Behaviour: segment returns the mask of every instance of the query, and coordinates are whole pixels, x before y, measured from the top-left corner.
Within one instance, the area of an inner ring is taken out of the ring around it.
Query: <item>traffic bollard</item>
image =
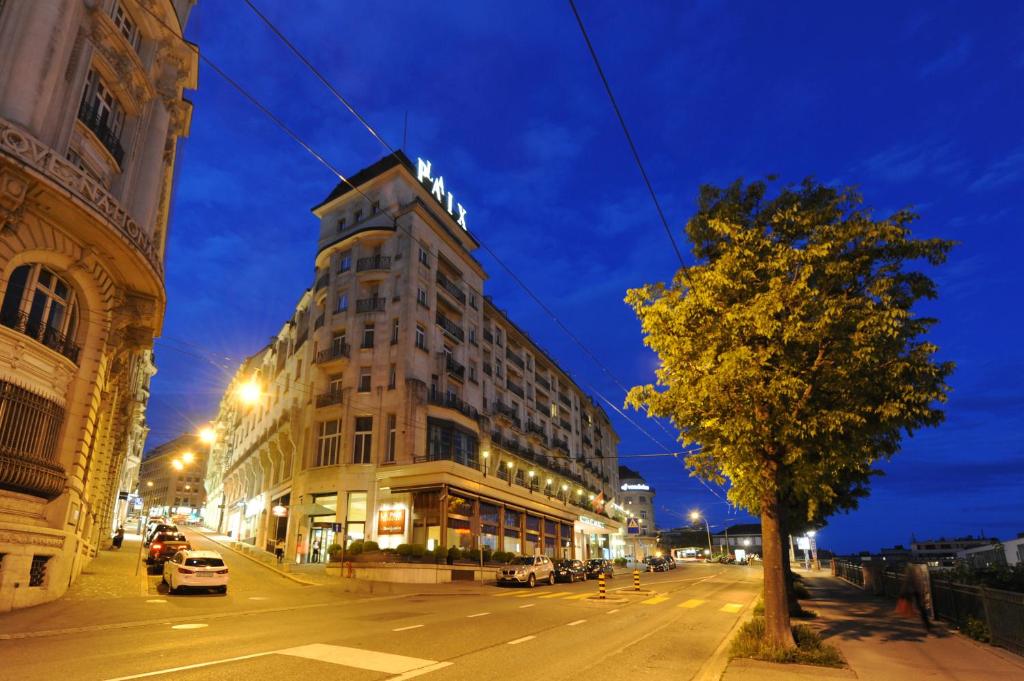
[[[633,574],[634,590],[639,592],[640,588],[640,573],[638,569],[634,568]]]
[[[606,599],[606,590],[605,575],[603,571],[599,575],[598,585],[599,587],[599,599],[603,600]]]

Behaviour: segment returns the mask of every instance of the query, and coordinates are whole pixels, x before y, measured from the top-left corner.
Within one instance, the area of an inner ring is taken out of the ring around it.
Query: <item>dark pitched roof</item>
[[[758,523],[753,523],[751,524],[737,524],[729,527],[723,532],[719,532],[713,533],[717,536],[721,536],[726,532],[730,534],[739,535],[761,535],[761,525]]]
[[[325,199],[310,210],[314,211],[337,198],[353,190],[353,186],[357,187],[400,164],[404,165],[415,175],[415,169],[412,163],[402,150],[398,150],[386,156],[348,178],[348,182],[339,182]]]

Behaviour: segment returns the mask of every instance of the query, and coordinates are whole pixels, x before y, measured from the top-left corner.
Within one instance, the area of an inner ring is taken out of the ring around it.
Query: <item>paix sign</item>
[[[467,211],[462,205],[454,200],[453,195],[445,190],[444,178],[442,176],[432,177],[432,163],[417,157],[417,179],[449,213],[464,230],[468,231],[466,220]]]
[[[384,535],[403,534],[405,530],[406,508],[383,508],[378,511],[378,522],[377,535]]]

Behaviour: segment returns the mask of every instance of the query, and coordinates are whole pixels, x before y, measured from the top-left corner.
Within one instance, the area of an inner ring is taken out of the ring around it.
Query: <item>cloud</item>
[[[975,180],[969,186],[970,191],[981,191],[998,189],[1024,181],[1024,144],[1011,151],[1008,155],[993,163]]]
[[[944,51],[941,55],[924,65],[920,71],[920,77],[925,78],[955,70],[966,63],[973,49],[973,40],[968,36],[961,35],[955,44]]]
[[[890,182],[909,182],[922,177],[934,177],[954,179],[964,176],[964,161],[954,156],[949,143],[917,143],[895,145],[864,160],[860,165],[865,170],[880,179]]]

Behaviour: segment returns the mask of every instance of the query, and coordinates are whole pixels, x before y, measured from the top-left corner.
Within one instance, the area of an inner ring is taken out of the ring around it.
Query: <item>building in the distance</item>
[[[151,349],[164,315],[164,255],[177,139],[188,132],[191,108],[182,91],[196,86],[198,55],[181,35],[194,0],[49,0],[0,2],[0,612],[59,598],[98,551],[109,546],[113,527],[124,515],[128,493],[132,492],[147,427],[144,417],[153,367]]]
[[[619,501],[622,505],[627,517],[627,556],[639,560],[646,556],[655,554],[657,550],[658,536],[656,525],[654,505],[655,489],[637,472],[621,464],[618,468],[619,480]]]
[[[981,537],[976,537],[969,535],[965,537],[918,540],[914,539],[911,544],[911,556],[913,561],[937,564],[951,564],[959,557],[961,552],[979,547],[988,547],[999,543],[997,539]]]
[[[752,554],[763,555],[761,527],[757,522],[748,524],[736,524],[712,534],[712,538],[715,554],[734,554],[737,549],[743,550],[748,556]]]
[[[320,223],[314,279],[289,320],[267,346],[244,363],[222,401],[217,420],[219,437],[209,461],[207,523],[268,551],[283,538],[288,560],[308,560],[319,545],[321,557],[331,544],[365,538],[389,548],[408,542],[431,547],[484,547],[517,553],[587,558],[624,556],[625,538],[614,431],[606,415],[544,350],[482,293],[486,274],[473,254],[478,245],[467,225],[468,213],[439,169],[421,160],[415,166],[400,151],[368,167],[334,189],[313,211]],[[239,398],[248,381],[258,381],[263,391],[254,406]]]
[[[202,443],[197,436],[186,434],[151,449],[143,456],[139,472],[139,492],[145,512],[149,515],[180,516],[198,518],[206,507],[206,498],[204,482],[207,465],[208,446]]]
[[[973,567],[978,568],[1005,566],[1015,566],[1024,563],[1024,532],[1019,532],[1016,538],[1004,541],[998,541],[994,543],[961,550],[958,556],[960,560]]]

